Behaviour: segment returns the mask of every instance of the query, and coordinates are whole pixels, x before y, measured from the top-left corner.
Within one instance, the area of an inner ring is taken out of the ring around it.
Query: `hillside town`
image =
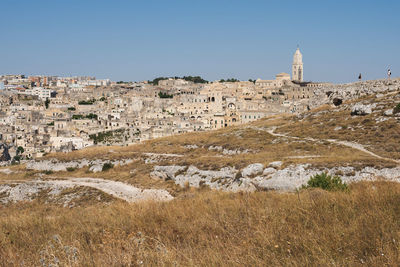
[[[0,161],[7,161],[42,157],[46,153],[62,151],[66,152],[96,145],[127,145],[155,138],[194,131],[206,131],[246,123],[279,113],[299,113],[316,106],[327,96],[318,90],[328,84],[303,81],[303,63],[301,51],[297,49],[293,57],[292,74],[280,73],[272,80],[258,80],[240,81],[232,79],[209,82],[199,77],[187,77],[157,78],[152,81],[132,82],[114,82],[107,79],[101,80],[91,77],[67,77],[8,75],[0,76],[0,143],[1,147]]]

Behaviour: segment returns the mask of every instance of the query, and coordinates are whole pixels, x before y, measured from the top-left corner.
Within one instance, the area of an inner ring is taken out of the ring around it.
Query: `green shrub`
[[[68,167],[65,169],[69,172],[72,172],[76,170],[76,168],[72,167]]]
[[[121,140],[121,136],[124,134],[125,130],[126,129],[120,129],[116,130],[103,132],[100,132],[96,134],[89,135],[89,138],[94,141],[94,144],[103,143],[112,140]]]
[[[239,181],[240,179],[241,177],[242,179],[242,172],[240,171],[238,171],[235,176],[235,181]]]
[[[17,149],[17,155],[19,155],[23,153],[24,153],[24,148],[21,146],[20,145]]]
[[[90,99],[92,100],[86,100],[88,101],[84,100],[80,101],[77,103],[80,105],[92,105],[97,101],[94,99]]]
[[[348,191],[348,185],[343,182],[339,176],[333,176],[329,175],[326,173],[321,173],[320,174],[316,174],[316,175],[311,177],[307,184],[302,186],[303,189],[310,188],[319,188],[330,191]]]
[[[13,157],[11,164],[14,165],[20,164],[21,157],[18,155],[17,155]]]
[[[393,110],[393,114],[395,114],[400,113],[400,103],[398,104],[397,104],[395,108]]]
[[[98,115],[96,114],[91,113],[85,116],[87,117],[85,118],[89,119],[93,119],[97,120],[98,119]]]
[[[160,98],[173,98],[173,95],[171,95],[167,93],[161,92],[161,90],[158,94]]]
[[[76,114],[72,115],[72,119],[75,120],[88,119],[93,119],[97,120],[98,119],[98,115],[96,114],[90,113],[90,114],[83,116],[85,115]]]
[[[102,169],[103,172],[113,168],[115,166],[111,163],[104,163]]]
[[[228,79],[224,80],[226,79],[222,79],[218,82],[222,83],[227,82],[239,82],[239,80],[235,78],[230,78],[232,79]]]
[[[74,120],[79,120],[84,118],[84,116],[83,115],[75,114],[72,116],[73,121]]]

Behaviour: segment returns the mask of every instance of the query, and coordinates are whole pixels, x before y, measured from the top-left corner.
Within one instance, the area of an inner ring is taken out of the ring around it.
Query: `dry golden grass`
[[[0,183],[7,183],[7,181],[19,181],[32,180],[34,177],[38,172],[34,171],[28,171],[26,170],[24,165],[15,165],[13,166],[3,167],[0,169],[8,169],[12,170],[12,173],[6,173],[0,172]]]
[[[321,113],[316,116],[310,116],[301,121],[295,116],[285,118],[286,122],[283,126],[279,128],[279,132],[300,137],[310,137],[320,139],[335,139],[356,142],[365,145],[368,149],[377,154],[384,157],[396,159],[400,159],[400,148],[399,144],[400,136],[400,125],[397,118],[391,117],[384,117],[383,114],[385,110],[393,108],[400,102],[400,96],[396,95],[389,95],[384,98],[379,100],[372,96],[365,97],[345,103],[350,105],[347,109],[337,111],[340,108],[326,107],[321,107],[317,110],[313,110],[309,114],[314,114],[318,111],[325,111],[325,113]],[[364,116],[351,116],[351,104],[362,101],[365,103],[376,103],[379,105],[374,109],[374,113]],[[384,118],[388,120],[377,123],[377,118]],[[339,130],[333,130],[337,127],[343,127]]]
[[[385,182],[352,184],[350,193],[332,193],[319,190],[302,191],[298,194],[266,192],[239,194],[204,191],[189,191],[176,200],[166,203],[151,203],[131,204],[116,202],[106,205],[93,205],[70,209],[51,205],[43,205],[39,202],[16,204],[0,208],[0,266],[39,266],[41,259],[51,264],[56,256],[62,266],[154,266],[360,266],[396,266],[400,260],[400,184]]]

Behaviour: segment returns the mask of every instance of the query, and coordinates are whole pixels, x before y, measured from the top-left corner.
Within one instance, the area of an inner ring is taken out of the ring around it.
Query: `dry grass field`
[[[387,182],[362,183],[350,185],[350,192],[328,192],[316,189],[292,193],[260,192],[248,194],[188,190],[172,202],[131,204],[115,201],[110,204],[90,204],[71,209],[53,205],[45,205],[38,200],[30,203],[20,203],[0,208],[0,266],[66,266],[291,266],[396,266],[400,260],[400,185]]]

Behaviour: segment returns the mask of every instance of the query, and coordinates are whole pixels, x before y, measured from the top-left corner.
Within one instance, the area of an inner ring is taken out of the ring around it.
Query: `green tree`
[[[91,113],[87,115],[86,114],[86,118],[90,119],[94,119],[97,120],[98,116],[99,115]]]
[[[46,109],[48,109],[49,108],[50,100],[47,98],[46,97],[45,104]]]
[[[24,148],[22,146],[18,146],[16,153],[17,151],[17,155],[19,155],[23,153],[24,153]]]
[[[160,91],[158,94],[159,97],[162,98],[173,98],[173,95],[168,95],[170,94],[166,93]]]
[[[231,78],[229,79],[225,79],[227,80],[222,79],[221,78],[220,83],[227,82],[239,82],[239,80],[235,78]]]
[[[72,119],[74,120],[78,120],[83,119],[83,115],[78,114],[74,114],[73,116],[72,114]]]
[[[184,76],[183,78],[176,76],[175,77],[171,77],[171,78],[176,79],[182,79],[188,81],[190,81],[194,83],[208,83],[208,81],[199,76]],[[148,82],[151,83],[154,85],[158,85],[160,80],[167,80],[170,78],[166,77],[160,77],[156,78],[151,81]]]
[[[92,105],[97,101],[94,99],[92,99],[87,101],[85,100],[79,101],[78,104],[81,105]]]
[[[148,81],[154,85],[158,85],[160,83],[158,82],[162,80],[166,80],[169,78],[165,77],[160,77],[153,79],[153,81]]]

